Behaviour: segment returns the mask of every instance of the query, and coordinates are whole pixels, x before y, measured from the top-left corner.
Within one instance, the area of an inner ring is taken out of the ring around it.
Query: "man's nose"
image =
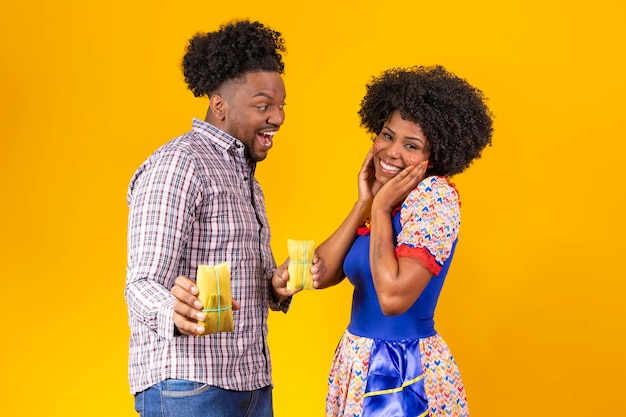
[[[272,109],[272,110],[266,121],[267,121],[267,123],[272,125],[279,126],[283,124],[284,123],[285,115],[284,109],[278,108],[280,107],[276,107]]]

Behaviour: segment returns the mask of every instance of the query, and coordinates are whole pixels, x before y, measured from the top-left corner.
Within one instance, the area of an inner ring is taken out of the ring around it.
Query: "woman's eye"
[[[389,140],[393,140],[392,139],[391,135],[387,134],[388,133],[383,133],[382,136],[387,139]]]

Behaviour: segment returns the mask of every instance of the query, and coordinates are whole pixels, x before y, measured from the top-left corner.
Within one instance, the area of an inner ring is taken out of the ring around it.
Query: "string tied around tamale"
[[[221,304],[220,283],[218,269],[214,268],[217,290],[217,308],[207,309],[200,310],[206,313],[217,312],[217,322],[218,320],[217,326],[218,332],[221,327],[221,316],[220,312],[232,309],[232,304],[221,308]]]
[[[289,260],[295,264],[300,265],[312,265],[313,263],[312,261],[298,260]],[[304,268],[301,269],[302,281],[302,289],[306,288],[305,287],[305,282],[306,280],[307,270]],[[301,242],[303,243],[304,251],[302,257],[303,259],[307,259],[307,242]]]

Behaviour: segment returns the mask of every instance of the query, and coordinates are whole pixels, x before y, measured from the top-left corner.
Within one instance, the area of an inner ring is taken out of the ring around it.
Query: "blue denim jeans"
[[[143,417],[273,417],[272,390],[271,386],[252,391],[232,391],[191,381],[172,379],[167,379],[135,395],[135,410]]]

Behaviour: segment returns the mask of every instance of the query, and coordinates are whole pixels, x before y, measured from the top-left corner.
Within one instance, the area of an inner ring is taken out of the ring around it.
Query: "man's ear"
[[[223,98],[219,94],[215,94],[210,97],[209,104],[209,111],[213,114],[215,118],[221,121],[225,120],[225,108],[227,104]]]

